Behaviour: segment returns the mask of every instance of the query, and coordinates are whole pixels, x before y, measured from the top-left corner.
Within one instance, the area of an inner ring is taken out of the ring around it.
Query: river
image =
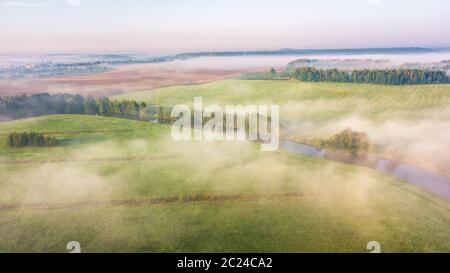
[[[392,175],[437,195],[449,201],[450,201],[450,178],[410,164],[391,160],[381,159],[371,157],[364,160],[364,164],[358,164],[358,160],[350,162],[355,165],[363,165]],[[346,160],[340,160],[330,156],[330,152],[324,149],[319,149],[313,146],[282,139],[281,143],[281,147],[285,150],[299,154],[318,158],[327,159],[348,163]]]

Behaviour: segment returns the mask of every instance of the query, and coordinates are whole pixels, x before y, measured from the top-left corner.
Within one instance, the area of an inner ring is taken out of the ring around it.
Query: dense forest
[[[292,73],[292,77],[301,81],[312,82],[344,82],[367,83],[394,85],[419,84],[440,84],[449,82],[448,77],[444,71],[423,70],[417,69],[401,69],[379,70],[368,70],[370,69],[348,71],[335,69],[318,69],[311,67],[303,67],[297,69]]]
[[[24,95],[20,96],[0,98],[0,116],[4,119],[16,119],[53,114],[85,114],[107,116],[141,120],[145,114],[144,111],[147,106],[145,103],[138,103],[134,101],[123,100],[119,101],[111,100],[107,98],[102,98],[84,97],[79,95],[63,94],[57,94],[51,95],[47,93],[41,93],[28,96]]]

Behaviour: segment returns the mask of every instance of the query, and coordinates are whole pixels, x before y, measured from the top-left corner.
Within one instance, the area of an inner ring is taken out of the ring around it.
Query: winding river
[[[418,186],[443,198],[450,202],[450,178],[410,164],[390,160],[373,158],[368,158],[361,164],[356,161],[352,161],[351,163],[356,165],[362,165],[393,175],[403,180]],[[281,140],[281,147],[285,150],[299,154],[318,158],[327,159],[349,163],[347,160],[340,160],[330,156],[331,153],[324,149],[317,149],[316,147],[287,140]]]

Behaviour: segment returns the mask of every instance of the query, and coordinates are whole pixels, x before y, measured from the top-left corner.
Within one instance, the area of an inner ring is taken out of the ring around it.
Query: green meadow
[[[112,97],[118,99],[130,99],[158,105],[171,106],[178,104],[192,105],[195,97],[202,97],[205,104],[231,105],[244,104],[279,104],[284,112],[281,118],[287,121],[302,119],[307,119],[311,122],[322,122],[356,114],[374,121],[382,121],[394,118],[402,118],[417,119],[425,116],[424,110],[445,107],[450,103],[450,84],[428,85],[407,85],[399,86],[349,83],[308,83],[295,80],[224,80],[205,84],[167,87],[153,90],[130,93]]]
[[[179,104],[185,104],[192,106],[194,97],[202,97],[204,105],[217,104],[222,106],[239,104],[244,105],[278,104],[280,108],[281,134],[283,138],[309,143],[317,139],[327,139],[349,127],[355,130],[366,133],[375,147],[371,152],[374,156],[406,162],[446,175],[450,177],[450,154],[441,152],[448,149],[448,137],[450,133],[450,84],[426,85],[405,85],[401,86],[347,83],[308,83],[295,80],[240,80],[234,79],[196,85],[176,86],[125,94],[113,98],[120,99],[131,99],[157,105],[172,106]]]
[[[369,241],[380,241],[383,252],[450,252],[450,204],[405,182],[370,169],[301,156],[282,151],[271,153],[260,152],[258,144],[245,142],[174,142],[170,137],[170,127],[143,122],[95,116],[56,115],[0,123],[0,252],[67,252],[66,245],[68,241],[79,241],[83,252],[323,252],[368,252],[366,246]],[[7,133],[35,131],[54,136],[61,141],[61,146],[42,148],[9,148],[5,146]],[[171,202],[152,204],[136,204],[131,201],[171,197]],[[231,199],[203,198],[187,201],[189,196],[235,196]],[[99,206],[97,202],[113,202],[115,206]],[[445,93],[437,86],[429,90]],[[58,208],[61,204],[70,206]]]

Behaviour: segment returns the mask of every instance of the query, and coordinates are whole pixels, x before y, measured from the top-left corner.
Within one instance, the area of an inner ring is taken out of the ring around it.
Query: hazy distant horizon
[[[261,0],[234,1],[206,0],[176,0],[154,1],[130,0],[126,1],[114,0],[106,1],[94,0],[0,0],[0,31],[2,38],[0,45],[0,53],[76,53],[99,52],[147,52],[155,55],[203,51],[273,50],[283,48],[310,48],[317,49],[334,48],[405,47],[450,47],[450,15],[450,2],[443,0],[351,0],[343,1],[335,0],[305,1],[283,0],[279,1]]]
[[[393,47],[361,47],[363,48],[356,47],[350,48],[346,47],[338,48],[295,48],[291,47],[275,48],[263,48],[245,49],[239,48],[226,50],[216,49],[218,50],[213,49],[209,51],[201,50],[158,52],[142,50],[103,50],[99,51],[93,50],[71,51],[56,51],[14,52],[15,51],[7,52],[0,52],[0,55],[76,55],[86,55],[119,54],[136,54],[159,56],[169,56],[181,54],[185,54],[207,52],[215,53],[228,52],[274,52],[284,50],[350,50],[373,49],[405,49],[412,48],[436,50],[444,52],[446,51],[450,51],[450,46],[425,47],[412,45],[411,46]],[[330,54],[326,53],[323,55],[359,55],[357,54]],[[413,53],[416,54],[428,54],[433,52],[425,52],[423,53]],[[306,55],[318,55],[316,54],[303,54]],[[409,54],[407,53],[395,53],[398,54]],[[384,53],[379,53],[380,55],[384,55]],[[296,56],[300,54],[292,54]],[[377,53],[373,55],[379,54]]]
[[[262,51],[276,51],[285,49],[302,50],[337,50],[346,49],[350,50],[359,49],[388,49],[417,48],[441,50],[450,50],[450,43],[447,45],[435,45],[423,46],[419,45],[389,46],[376,46],[354,47],[306,47],[302,48],[290,46],[278,47],[264,47],[244,48],[240,47],[232,48],[212,48],[208,50],[200,48],[196,49],[176,50],[168,50],[136,49],[100,49],[60,50],[12,50],[4,51],[0,49],[0,55],[40,55],[53,54],[57,55],[70,54],[115,54],[144,54],[157,56],[204,52],[240,52],[245,51],[249,52]]]

